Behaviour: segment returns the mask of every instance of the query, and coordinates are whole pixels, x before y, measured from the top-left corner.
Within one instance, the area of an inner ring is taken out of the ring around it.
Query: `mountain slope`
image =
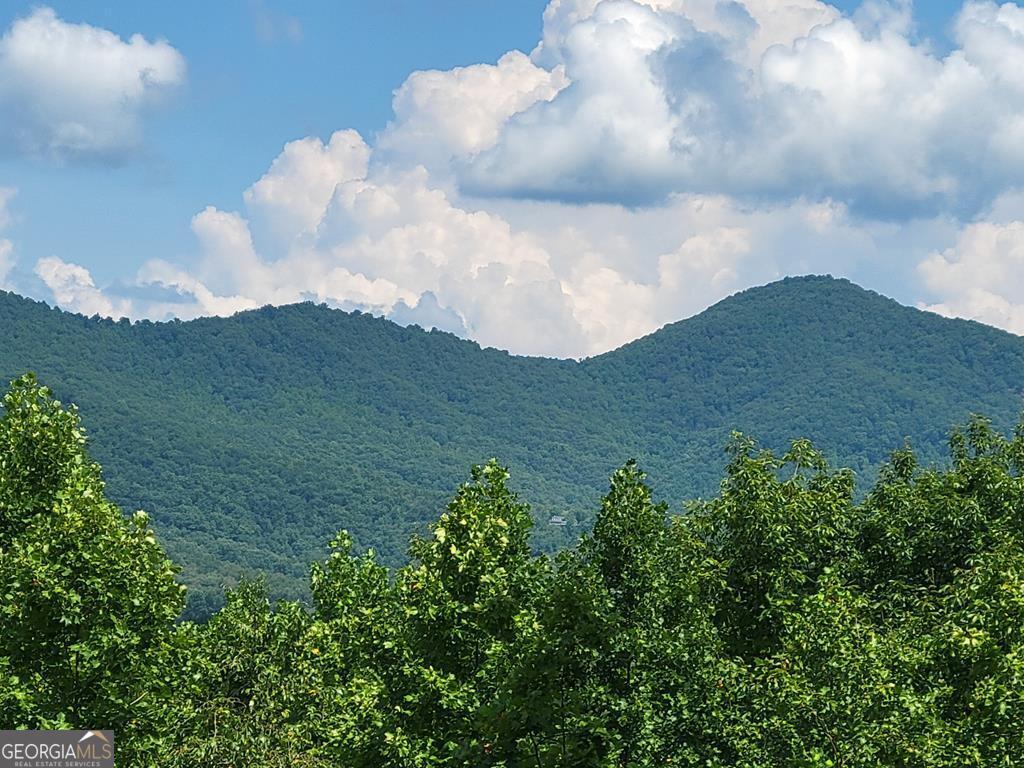
[[[1024,339],[975,322],[948,319],[901,305],[842,279],[795,277],[733,295],[697,316],[669,326],[621,348],[583,363],[603,386],[623,389],[643,379],[647,396],[626,401],[629,421],[647,432],[673,432],[705,437],[718,447],[733,428],[754,435],[769,445],[784,445],[794,436],[810,437],[835,458],[868,476],[886,456],[878,451],[898,447],[908,436],[923,458],[935,462],[945,457],[949,429],[973,412],[986,414],[1004,429],[1015,423],[1024,402]]]
[[[713,491],[724,461],[722,449],[731,429],[741,429],[776,447],[804,435],[867,479],[882,457],[873,446],[897,446],[908,436],[926,459],[940,459],[949,427],[974,411],[985,411],[1004,429],[1015,421],[1024,385],[1024,340],[989,327],[923,313],[832,278],[796,278],[737,294],[693,318],[672,325],[616,351],[582,362],[515,357],[442,333],[403,328],[381,319],[304,304],[186,322],[132,324],[76,316],[0,292],[0,377],[33,370],[65,400],[78,403],[92,438],[92,452],[106,469],[109,494],[126,508],[146,508],[193,589],[192,608],[202,613],[218,601],[221,584],[257,569],[265,571],[275,593],[292,596],[303,592],[306,566],[338,528],[350,528],[360,546],[374,546],[390,563],[400,561],[409,534],[436,513],[471,464],[496,456],[511,466],[514,480],[529,488],[539,521],[560,513],[571,520],[566,528],[538,525],[538,544],[553,548],[577,536],[613,468],[634,455],[646,466],[660,495],[673,501]]]

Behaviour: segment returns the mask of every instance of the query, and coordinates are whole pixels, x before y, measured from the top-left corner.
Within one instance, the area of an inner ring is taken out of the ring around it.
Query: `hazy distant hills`
[[[373,546],[391,563],[400,562],[409,535],[438,511],[473,464],[494,456],[511,467],[515,485],[535,507],[540,546],[552,547],[576,537],[595,507],[610,472],[630,456],[639,457],[659,495],[677,506],[687,497],[714,493],[725,459],[722,449],[732,429],[746,432],[775,448],[795,437],[810,437],[835,460],[857,469],[866,484],[886,452],[909,438],[926,461],[941,461],[950,427],[972,412],[984,412],[1005,430],[1017,421],[1024,389],[1024,339],[980,324],[946,319],[910,308],[841,280],[795,277],[738,294],[701,313],[612,352],[581,362],[516,357],[441,333],[401,327],[386,320],[304,304],[184,322],[130,324],[73,315],[0,291],[0,375],[6,380],[31,369],[64,400],[79,404],[92,439],[92,455],[105,467],[109,494],[127,509],[143,508],[152,513],[162,540],[193,588],[193,608],[201,612],[217,601],[222,583],[262,569],[276,594],[301,595],[309,560],[319,556],[333,531],[347,527],[361,546]],[[546,524],[553,513],[569,519],[565,528]]]

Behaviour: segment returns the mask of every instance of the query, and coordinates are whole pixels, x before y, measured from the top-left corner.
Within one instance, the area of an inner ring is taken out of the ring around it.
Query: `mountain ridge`
[[[511,467],[514,481],[532,489],[541,548],[562,547],[582,531],[611,470],[632,456],[642,461],[658,494],[677,505],[686,498],[714,492],[730,432],[739,428],[779,450],[797,436],[814,439],[830,458],[853,467],[865,486],[884,457],[874,445],[894,449],[910,436],[925,461],[941,461],[950,427],[977,410],[989,414],[1000,428],[1009,428],[1019,415],[1024,377],[1024,339],[972,321],[953,320],[912,308],[843,280],[811,275],[749,289],[608,353],[578,361],[513,355],[450,335],[309,303],[255,309],[224,318],[134,323],[82,317],[10,294],[0,294],[0,374],[9,379],[31,369],[64,400],[78,403],[113,498],[127,509],[146,508],[193,589],[194,610],[202,612],[216,604],[221,584],[262,569],[277,594],[294,596],[304,589],[306,563],[320,555],[331,532],[349,527],[361,547],[374,546],[388,563],[400,562],[408,536],[437,512],[470,465],[495,456]],[[565,529],[543,525],[552,513],[568,517]]]

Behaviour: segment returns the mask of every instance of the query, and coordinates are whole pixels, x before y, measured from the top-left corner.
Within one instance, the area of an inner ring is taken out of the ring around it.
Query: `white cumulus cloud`
[[[934,253],[920,263],[919,270],[925,284],[940,300],[934,303],[922,303],[923,307],[945,315],[971,318],[1024,335],[1024,220],[1012,220],[1004,223],[981,221],[965,226],[953,247]]]
[[[725,193],[755,200],[831,198],[872,216],[893,217],[980,209],[1024,171],[1024,112],[1024,10],[1011,3],[967,2],[953,28],[957,47],[943,58],[909,36],[908,4],[873,2],[852,19],[821,3],[773,3],[751,0],[556,0],[547,9],[544,40],[533,56],[538,62],[559,63],[571,84],[553,97],[512,116],[492,148],[473,160],[461,181],[478,194],[648,203],[674,192]]]
[[[141,141],[141,123],[146,110],[160,102],[168,90],[184,83],[186,66],[183,56],[166,41],[151,42],[136,34],[126,41],[112,32],[85,24],[72,24],[61,20],[51,8],[41,7],[14,22],[0,39],[0,137],[10,150],[69,160],[119,160],[137,148]]]
[[[117,318],[129,315],[129,307],[126,302],[113,300],[96,286],[90,273],[85,267],[64,261],[56,257],[47,257],[37,261],[34,271],[36,275],[50,290],[56,302],[65,309],[89,316],[96,315]]]
[[[370,149],[356,131],[347,130],[334,133],[326,145],[317,138],[306,138],[288,143],[265,175],[243,194],[248,208],[266,222],[265,234],[279,245],[285,245],[295,238],[315,230],[338,184],[364,177],[367,171]]]
[[[446,71],[415,71],[396,92],[393,104],[395,116],[377,143],[377,148],[390,154],[392,160],[404,159],[436,169],[441,168],[454,157],[473,156],[495,144],[504,125],[510,117],[540,102],[549,101],[569,83],[560,64],[549,70],[535,65],[523,52],[511,51],[500,58],[496,64],[478,64]]]

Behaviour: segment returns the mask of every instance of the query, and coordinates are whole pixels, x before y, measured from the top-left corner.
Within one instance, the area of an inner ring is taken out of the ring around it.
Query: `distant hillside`
[[[896,448],[908,437],[926,460],[940,459],[950,427],[972,412],[984,412],[1006,429],[1020,412],[1024,385],[1024,339],[979,324],[945,319],[908,308],[842,280],[796,277],[738,294],[693,317],[609,353],[580,363],[511,356],[446,334],[400,327],[386,320],[303,304],[185,322],[131,324],[79,317],[0,291],[0,374],[5,380],[31,369],[64,400],[79,404],[92,438],[92,453],[105,468],[109,494],[125,507],[150,510],[162,540],[192,586],[192,610],[202,613],[218,602],[221,584],[257,570],[266,571],[271,589],[283,597],[303,594],[307,563],[321,554],[332,532],[348,527],[361,547],[373,546],[391,563],[399,562],[411,532],[433,517],[471,465],[495,456],[511,467],[515,484],[530,489],[542,547],[556,547],[575,539],[615,467],[634,455],[649,469],[659,495],[674,502],[711,492],[725,462],[722,447],[733,428],[750,433],[769,446],[782,447],[793,437],[810,437],[834,459],[857,469],[866,483],[882,456],[877,446]],[[552,513],[569,519],[566,527],[546,525]]]

